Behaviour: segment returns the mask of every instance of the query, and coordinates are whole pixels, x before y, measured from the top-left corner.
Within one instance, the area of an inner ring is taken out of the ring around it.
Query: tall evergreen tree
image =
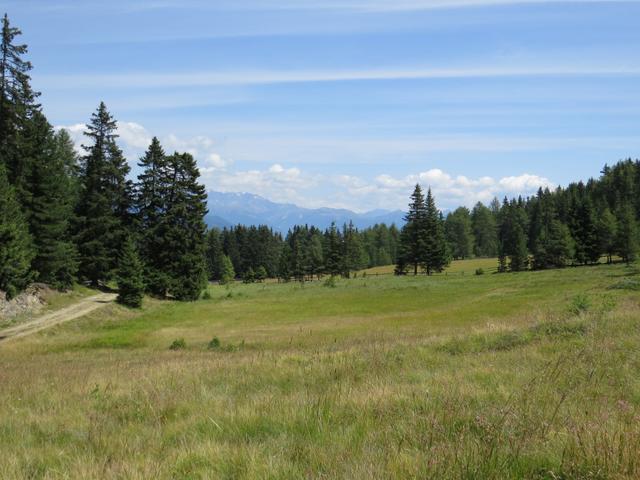
[[[140,255],[144,265],[146,287],[148,292],[155,295],[164,296],[168,290],[170,281],[165,266],[161,262],[165,257],[164,252],[167,247],[164,237],[161,232],[166,213],[171,178],[168,177],[167,162],[166,156],[158,139],[154,137],[144,155],[137,164],[142,170],[139,175],[135,190],[135,200],[138,228],[140,232]]]
[[[350,220],[349,225],[345,225],[343,229],[344,251],[344,267],[343,276],[349,279],[351,272],[360,270],[365,267],[367,263],[366,254],[363,247],[359,233]]]
[[[206,261],[207,265],[208,279],[217,281],[221,279],[221,275],[223,268],[223,259],[224,253],[222,247],[219,230],[213,228],[207,232]]]
[[[472,232],[474,240],[474,247],[473,251],[476,256],[481,257],[494,257],[498,254],[496,217],[492,213],[490,209],[478,201],[471,214]]]
[[[327,245],[327,251],[325,265],[327,273],[333,277],[342,274],[343,270],[343,255],[342,240],[336,226],[332,223],[329,229],[325,232],[325,236]]]
[[[125,240],[119,256],[118,268],[116,277],[119,291],[117,301],[122,304],[134,308],[139,308],[142,304],[144,292],[144,288],[143,265],[137,253],[134,241],[130,237]]]
[[[82,160],[81,171],[81,189],[77,213],[77,228],[76,242],[78,246],[80,263],[80,275],[95,285],[112,278],[116,268],[118,255],[129,232],[130,218],[130,209],[132,201],[131,182],[126,179],[130,169],[116,143],[116,122],[107,110],[105,104],[101,103],[88,125],[85,134],[90,140],[91,144],[83,147],[86,153]]]
[[[0,163],[0,290],[5,293],[7,297],[11,298],[28,285],[32,278],[30,266],[33,255],[33,250],[27,224],[24,220],[20,206],[15,196],[13,187],[9,184],[5,167]]]
[[[33,167],[27,180],[29,188],[29,199],[25,209],[29,212],[28,221],[36,252],[33,265],[38,280],[49,284],[59,289],[66,289],[72,286],[78,268],[76,248],[71,239],[70,222],[72,216],[75,198],[75,191],[74,179],[69,176],[67,165],[69,152],[64,150],[64,146],[57,143],[52,128],[41,112],[35,112],[24,133],[30,147],[24,151]]]
[[[17,28],[11,26],[6,13],[2,20],[2,25],[0,49],[0,162],[4,163],[9,181],[13,185],[18,201],[23,205],[30,194],[26,181],[32,167],[23,151],[25,140],[22,136],[24,129],[34,113],[39,111],[40,106],[35,102],[39,94],[31,88],[29,72],[32,68],[32,64],[23,58],[28,50],[26,45],[16,43],[16,39],[22,32]]]
[[[189,153],[175,154],[167,158],[167,167],[171,181],[169,190],[166,216],[161,231],[164,237],[166,248],[163,254],[162,264],[170,276],[169,292],[178,300],[197,300],[206,285],[206,274],[205,251],[206,246],[204,217],[207,213],[206,202],[207,198],[205,187],[198,182],[200,175],[194,158]]]
[[[598,232],[598,240],[600,247],[600,251],[607,255],[607,263],[611,264],[613,260],[613,256],[616,251],[617,229],[617,220],[609,208],[605,208],[599,215],[597,226]]]
[[[232,262],[229,256],[223,255],[221,267],[220,280],[220,284],[224,285],[228,285],[234,281],[236,274],[234,270]]]
[[[441,213],[436,207],[435,200],[429,188],[425,202],[425,218],[424,222],[425,226],[424,258],[421,263],[428,276],[429,274],[442,272],[450,263],[450,256],[444,228],[444,220]]]
[[[424,195],[419,184],[416,185],[412,194],[408,212],[405,217],[405,224],[401,231],[400,238],[398,265],[405,267],[412,266],[414,275],[417,275],[419,267],[427,262],[426,254],[427,242],[426,222],[427,214]]]
[[[469,257],[473,252],[474,240],[473,238],[471,216],[469,210],[465,207],[459,207],[453,212],[448,214],[445,221],[445,232],[450,251],[454,259],[464,259]]]
[[[616,253],[621,257],[624,262],[629,263],[634,262],[637,256],[639,246],[638,231],[638,227],[634,211],[632,205],[627,203],[618,208],[617,215]]]

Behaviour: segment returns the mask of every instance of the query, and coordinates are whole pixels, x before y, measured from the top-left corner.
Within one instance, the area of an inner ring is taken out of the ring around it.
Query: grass
[[[477,261],[458,266],[466,274],[429,277],[369,276],[336,281],[336,288],[324,288],[323,283],[210,286],[210,299],[184,304],[147,300],[141,313],[111,305],[80,320],[0,346],[0,478],[292,478],[510,478],[563,479],[636,478],[640,477],[640,333],[639,298],[633,288],[611,288],[635,277],[634,269],[619,265],[500,275],[473,276]],[[181,348],[169,348],[178,339]]]
[[[483,269],[485,274],[493,273],[497,271],[498,264],[498,260],[494,258],[473,258],[475,259],[453,261],[449,268],[447,268],[445,272],[437,275],[450,275],[454,274],[465,275],[473,275],[477,269]],[[374,267],[359,272],[359,276],[364,272],[368,275],[392,275],[394,272],[394,265]]]

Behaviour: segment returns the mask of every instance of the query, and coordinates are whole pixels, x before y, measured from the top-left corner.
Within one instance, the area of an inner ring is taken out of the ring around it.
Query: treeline
[[[353,272],[369,267],[392,264],[397,256],[399,237],[399,230],[393,225],[389,227],[383,224],[376,225],[360,231],[350,223],[338,228],[334,225],[324,231],[312,226],[296,226],[283,236],[266,226],[238,226],[221,230],[213,229],[207,233],[207,266],[210,280],[228,282],[237,277],[247,282],[260,281],[266,278],[277,278],[283,281],[295,280],[302,281],[328,275],[349,277]]]
[[[55,132],[37,103],[38,93],[31,88],[29,72],[33,66],[23,58],[27,51],[27,46],[14,42],[22,32],[11,26],[6,14],[3,19],[0,65],[0,289],[10,298],[34,281],[44,282],[62,290],[70,287],[76,281],[84,281],[98,287],[117,280],[121,302],[134,306],[139,305],[144,291],[160,297],[170,296],[183,300],[197,299],[206,283],[205,236],[206,192],[198,182],[199,174],[194,157],[186,153],[165,154],[155,137],[139,164],[142,170],[135,183],[129,179],[130,169],[116,141],[117,124],[102,102],[92,116],[85,132],[87,139],[83,155],[78,156],[68,133],[63,130]]]
[[[638,222],[640,218],[640,162],[629,159],[603,168],[600,178],[570,184],[567,188],[540,189],[535,197],[506,199],[501,203],[496,199],[488,207],[479,202],[471,211],[463,206],[448,214],[444,223],[448,253],[452,258],[459,259],[475,256],[499,258],[498,270],[502,272],[565,267],[569,265],[582,265],[598,263],[604,256],[610,264],[615,257],[625,262],[635,261],[640,245]],[[412,232],[421,214],[413,213],[416,203],[413,199],[405,230]],[[428,247],[420,246],[414,241],[405,242],[405,250],[413,248],[424,256]],[[425,271],[429,267],[422,259],[420,264]]]

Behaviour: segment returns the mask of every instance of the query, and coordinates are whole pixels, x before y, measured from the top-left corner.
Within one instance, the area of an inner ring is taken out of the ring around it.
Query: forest
[[[141,173],[133,180],[126,158],[118,145],[117,122],[102,101],[88,121],[81,155],[77,152],[69,134],[63,129],[54,129],[45,116],[31,83],[27,46],[19,42],[20,30],[11,25],[6,14],[3,19],[0,69],[0,290],[10,299],[33,282],[45,283],[64,291],[79,281],[102,289],[117,283],[120,303],[139,307],[144,294],[180,300],[198,300],[209,280],[227,283],[239,279],[249,283],[275,277],[282,281],[319,279],[324,275],[348,277],[367,267],[396,264],[396,274],[441,273],[452,260],[473,257],[497,257],[499,272],[554,268],[597,263],[605,256],[607,262],[635,260],[638,249],[638,220],[640,216],[640,162],[629,159],[603,168],[600,177],[553,190],[544,189],[531,198],[495,199],[487,207],[480,202],[471,210],[463,206],[444,216],[429,188],[425,196],[419,184],[414,188],[404,226],[378,225],[360,231],[351,224],[333,225],[324,231],[308,225],[294,227],[284,236],[265,226],[238,226],[222,230],[208,230],[203,220],[207,210],[206,188],[201,182],[196,160],[188,153],[166,153],[156,137],[138,162]]]

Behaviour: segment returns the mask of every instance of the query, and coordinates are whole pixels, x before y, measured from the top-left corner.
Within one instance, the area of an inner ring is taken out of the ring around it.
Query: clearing
[[[0,345],[0,478],[171,479],[224,478],[344,478],[357,479],[416,478],[483,478],[587,479],[640,478],[640,271],[636,266],[608,265],[502,275],[473,275],[479,261],[457,262],[450,274],[431,277],[359,276],[330,288],[321,281],[305,285],[276,283],[209,287],[210,299],[189,303],[147,301],[141,312],[110,303],[79,318]],[[185,348],[169,350],[170,344],[184,338]]]

